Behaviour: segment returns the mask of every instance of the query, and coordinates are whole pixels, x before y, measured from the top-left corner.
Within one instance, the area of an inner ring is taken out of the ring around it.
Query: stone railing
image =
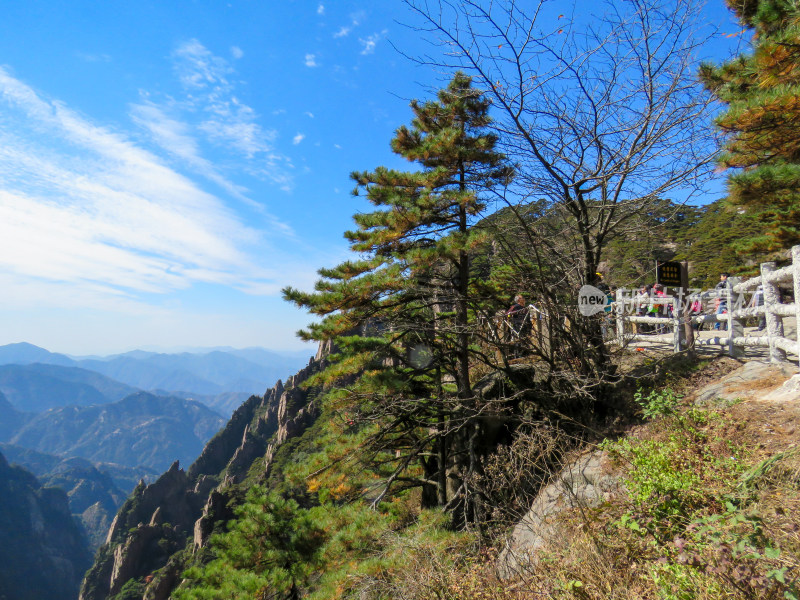
[[[730,355],[737,355],[742,347],[751,346],[769,347],[770,362],[783,362],[787,360],[787,353],[793,354],[797,358],[800,354],[797,329],[800,322],[800,246],[794,246],[792,250],[792,264],[777,270],[774,262],[761,263],[761,275],[734,285],[729,292],[729,306],[735,307],[727,313],[728,331],[727,343]],[[743,336],[742,318],[764,315],[766,323],[766,335],[758,336]],[[736,308],[742,304],[741,299],[745,293],[752,291],[756,294],[760,286],[764,301],[758,305],[742,308]],[[792,283],[794,300],[791,304],[781,302],[780,283]],[[795,329],[794,340],[784,336],[784,318],[795,318]]]
[[[662,333],[671,333],[673,350],[679,352],[698,346],[713,345],[726,346],[730,356],[741,356],[745,347],[768,347],[770,362],[785,362],[789,353],[800,359],[800,345],[797,332],[800,321],[800,245],[792,248],[792,263],[778,270],[774,262],[761,263],[761,275],[732,285],[719,291],[693,292],[687,295],[680,289],[675,294],[664,296],[651,296],[644,300],[648,308],[670,305],[670,316],[643,316],[634,314],[643,300],[627,290],[618,290],[613,306],[616,319],[616,335],[614,341],[623,347],[633,342],[653,341],[652,335],[642,335],[632,330],[642,325],[654,327]],[[693,303],[707,301],[712,298],[726,302],[727,311],[719,314],[692,315],[691,310]],[[696,337],[693,325],[725,322],[727,327],[726,336]],[[765,320],[764,333],[759,335],[744,335],[743,319],[759,316]],[[781,301],[780,284],[792,283],[794,302],[786,303]],[[786,317],[796,319],[794,339],[785,336],[783,321]],[[744,302],[749,293],[751,302]],[[762,301],[756,301],[759,293]]]

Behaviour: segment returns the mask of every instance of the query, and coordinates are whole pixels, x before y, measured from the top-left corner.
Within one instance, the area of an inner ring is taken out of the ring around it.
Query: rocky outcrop
[[[185,549],[189,540],[189,550],[196,552],[206,545],[212,533],[234,517],[234,506],[238,499],[235,486],[253,472],[254,464],[266,476],[275,449],[313,424],[319,412],[313,400],[316,393],[300,385],[324,366],[324,358],[312,359],[306,367],[283,383],[279,381],[261,397],[252,396],[237,409],[226,426],[208,442],[198,458],[185,473],[176,463],[152,485],[139,485],[117,514],[110,528],[105,545],[99,550],[94,563],[82,586],[80,600],[104,600],[116,594],[127,581],[135,578],[148,583],[143,598],[150,600],[166,600],[179,581],[185,564],[178,552]]]
[[[504,550],[498,558],[497,569],[501,577],[510,577],[517,573],[522,564],[527,568],[536,563],[536,553],[555,532],[553,521],[562,511],[576,508],[594,506],[608,500],[619,491],[619,479],[611,473],[605,453],[600,450],[582,456],[566,467],[547,485],[541,489],[529,511],[515,527]]]
[[[6,600],[38,600],[45,598],[73,599],[77,596],[80,578],[91,561],[87,543],[70,512],[66,494],[60,489],[42,487],[34,476],[20,467],[10,466],[0,454],[0,596]]]
[[[130,578],[145,576],[165,564],[173,552],[183,547],[187,536],[191,535],[195,521],[201,516],[204,498],[194,490],[195,487],[177,461],[152,485],[140,484],[118,512],[109,529],[105,544],[100,550],[82,586],[80,598],[88,600],[100,600],[115,595]]]
[[[218,475],[226,466],[234,453],[241,443],[242,437],[255,415],[257,410],[264,402],[266,398],[252,396],[235,410],[230,420],[205,446],[200,455],[189,468],[188,475],[190,479],[195,479],[203,475]]]
[[[162,522],[167,522],[179,527],[182,531],[190,531],[203,505],[203,500],[193,493],[189,478],[177,461],[152,485],[138,487],[117,514],[110,528],[106,542],[111,543],[121,541],[131,529],[145,523],[150,523],[154,515],[158,510]]]
[[[693,395],[694,403],[698,405],[723,404],[744,400],[752,400],[761,398],[769,390],[775,390],[776,395],[782,393],[790,400],[798,396],[792,396],[791,389],[793,384],[791,379],[787,380],[797,373],[797,367],[795,363],[784,363],[774,364],[766,362],[752,360],[744,363],[740,367],[702,388]],[[776,391],[783,383],[784,387],[781,392]]]
[[[7,458],[10,463],[17,464],[32,472],[44,487],[55,487],[63,489],[67,493],[70,509],[73,515],[84,528],[92,552],[96,551],[105,541],[111,522],[128,495],[134,488],[137,481],[146,476],[152,481],[158,474],[144,467],[130,468],[107,463],[96,465],[84,459],[76,457],[62,458],[7,444],[0,444],[0,450]]]

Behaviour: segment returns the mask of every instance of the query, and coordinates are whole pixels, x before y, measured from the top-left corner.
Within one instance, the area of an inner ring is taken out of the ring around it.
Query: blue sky
[[[348,256],[342,232],[351,226],[351,214],[367,207],[351,196],[350,171],[404,164],[388,150],[394,128],[409,121],[408,100],[427,97],[444,81],[442,74],[408,61],[395,48],[414,55],[424,48],[414,31],[398,23],[413,19],[398,0],[314,2],[310,1],[116,0],[28,1],[4,3],[0,15],[0,344],[22,341],[73,354],[118,352],[139,347],[167,349],[221,345],[300,349],[293,332],[307,323],[309,316],[281,301],[279,290],[286,285],[309,289],[319,267],[333,265]],[[735,31],[721,1],[704,18]]]

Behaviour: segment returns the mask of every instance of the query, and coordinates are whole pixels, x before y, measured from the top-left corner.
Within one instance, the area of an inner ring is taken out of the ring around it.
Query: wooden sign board
[[[682,277],[682,270],[686,267],[680,262],[657,262],[657,282],[667,287],[681,287],[684,280]]]

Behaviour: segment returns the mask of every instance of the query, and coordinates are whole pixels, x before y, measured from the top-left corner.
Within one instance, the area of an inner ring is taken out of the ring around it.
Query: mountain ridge
[[[186,352],[168,354],[139,350],[103,357],[68,357],[25,342],[0,346],[0,365],[7,364],[28,365],[33,363],[52,364],[89,370],[111,378],[123,384],[147,391],[162,390],[211,396],[227,393],[261,393],[288,372],[293,372],[303,367],[308,361],[310,353],[279,353],[260,348],[233,349],[229,350],[212,349],[198,353]]]
[[[199,402],[172,397],[163,397],[139,391],[116,402],[89,406],[69,406],[50,409],[31,418],[9,439],[10,443],[39,451],[67,457],[78,456],[97,462],[110,462],[132,467],[142,465],[164,471],[176,458],[190,463],[201,452],[205,443],[226,422],[223,417]]]

